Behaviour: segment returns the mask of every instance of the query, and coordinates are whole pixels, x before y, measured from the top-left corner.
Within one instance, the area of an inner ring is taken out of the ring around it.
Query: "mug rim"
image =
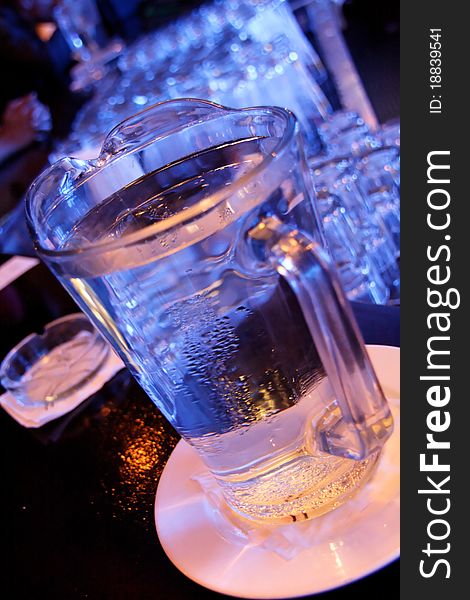
[[[72,249],[47,249],[42,246],[37,238],[35,219],[31,215],[35,196],[41,183],[64,161],[77,160],[72,157],[65,157],[56,162],[43,172],[33,181],[26,194],[26,216],[28,225],[34,236],[35,248],[39,255],[57,259],[87,254],[100,254],[133,245],[153,236],[160,234],[200,216],[205,212],[213,209],[242,188],[246,186],[269,167],[274,162],[279,162],[295,135],[297,122],[295,115],[288,109],[276,106],[260,106],[241,108],[226,107],[207,100],[192,98],[179,98],[156,103],[125,119],[112,128],[104,140],[97,158],[79,162],[90,167],[83,172],[90,177],[104,169],[115,161],[160,140],[158,133],[149,141],[143,142],[135,147],[111,154],[107,150],[107,142],[117,130],[158,107],[172,104],[195,105],[216,109],[218,113],[214,118],[225,114],[240,113],[271,114],[284,121],[285,127],[282,136],[268,155],[263,156],[261,161],[227,188],[218,190],[207,198],[200,200],[192,207],[116,239],[105,239]],[[167,137],[174,135],[184,127],[191,127],[201,121],[196,120],[188,125],[178,127],[170,132]],[[73,188],[77,188],[89,179],[73,182]],[[65,194],[58,194],[57,199],[65,198]]]

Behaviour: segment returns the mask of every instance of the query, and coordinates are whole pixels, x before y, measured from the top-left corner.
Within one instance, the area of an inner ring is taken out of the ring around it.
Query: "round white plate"
[[[385,447],[376,471],[370,483],[354,497],[361,509],[346,525],[343,518],[335,530],[333,516],[336,510],[317,519],[329,518],[329,534],[290,560],[286,560],[276,553],[258,546],[230,543],[218,533],[208,512],[210,507],[199,485],[190,478],[203,470],[202,463],[193,449],[185,441],[180,441],[173,452],[161,476],[155,501],[155,516],[158,535],[164,551],[176,567],[188,577],[201,585],[218,592],[244,598],[290,598],[327,591],[363,577],[388,564],[399,556],[399,370],[400,348],[381,346],[367,346],[368,351],[386,396],[390,401],[395,420],[395,431]],[[361,503],[361,494],[368,494]]]

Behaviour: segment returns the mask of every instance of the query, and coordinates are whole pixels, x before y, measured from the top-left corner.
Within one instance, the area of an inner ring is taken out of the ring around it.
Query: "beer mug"
[[[228,506],[247,518],[285,522],[311,518],[342,504],[367,480],[393,427],[392,417],[324,245],[320,221],[317,215],[312,181],[306,163],[298,123],[291,112],[274,106],[233,110],[202,100],[182,99],[157,104],[118,125],[108,136],[96,161],[64,158],[40,175],[27,194],[27,219],[38,253],[123,360],[158,408],[188,443],[195,449],[222,488]]]

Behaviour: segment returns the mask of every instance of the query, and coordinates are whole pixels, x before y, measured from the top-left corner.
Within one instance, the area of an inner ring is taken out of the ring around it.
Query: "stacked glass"
[[[320,85],[327,79],[327,73],[315,51],[301,30],[286,0],[217,0],[198,8],[186,16],[142,38],[123,52],[117,63],[117,68],[96,84],[93,98],[77,116],[70,138],[56,149],[54,158],[70,154],[79,149],[99,146],[112,127],[145,107],[160,101],[184,97],[195,97],[239,108],[251,105],[279,105],[291,108],[301,122],[312,153],[319,151],[319,140],[315,125],[333,111]]]
[[[316,182],[319,208],[322,214],[327,239],[347,295],[352,299],[382,304],[399,298],[399,123],[391,123],[373,133],[356,113],[341,111],[334,113],[321,87],[328,75],[316,52],[302,31],[286,0],[214,0],[165,27],[144,37],[124,51],[118,61],[117,68],[96,86],[94,97],[78,114],[69,140],[56,149],[53,158],[76,154],[78,149],[91,148],[89,156],[96,156],[106,134],[122,120],[159,101],[189,97],[205,99],[230,107],[272,105],[286,107],[294,112],[302,125],[309,160]]]
[[[387,123],[373,133],[360,116],[354,112],[338,111],[330,116],[318,126],[322,147],[321,153],[311,160],[318,195],[333,194],[340,210],[347,216],[347,225],[341,217],[335,227],[342,230],[344,239],[352,234],[355,243],[355,260],[348,266],[344,266],[344,254],[339,253],[335,244],[330,244],[330,250],[337,263],[341,264],[340,274],[344,288],[351,300],[357,296],[358,290],[350,276],[359,265],[364,277],[361,294],[367,293],[365,298],[358,298],[381,304],[386,302],[399,303],[400,293],[400,271],[399,266],[400,244],[400,131],[398,122]]]

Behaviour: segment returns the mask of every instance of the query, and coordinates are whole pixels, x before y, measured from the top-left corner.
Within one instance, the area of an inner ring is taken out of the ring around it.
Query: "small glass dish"
[[[0,367],[0,380],[4,388],[12,394],[18,403],[24,406],[49,406],[68,397],[86,384],[96,375],[103,365],[109,353],[109,345],[100,335],[84,314],[76,313],[58,319],[46,325],[42,334],[31,334],[14,347],[5,358]]]

